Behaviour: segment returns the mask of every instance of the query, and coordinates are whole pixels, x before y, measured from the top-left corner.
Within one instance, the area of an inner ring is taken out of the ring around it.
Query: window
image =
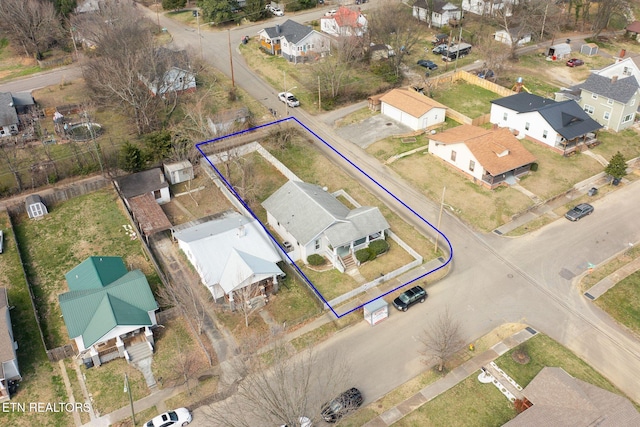
[[[592,99],[598,99],[598,95],[594,93],[592,93]]]
[[[457,155],[456,151],[452,150],[451,153],[451,161],[455,162],[456,158],[456,153]]]
[[[503,121],[506,121],[508,118],[508,113],[504,112],[506,113],[503,113]]]
[[[634,106],[635,104],[636,99],[634,98],[633,98],[630,103],[630,106]]]
[[[320,249],[320,240],[318,239],[316,240],[315,241],[315,248],[316,250]]]
[[[609,105],[613,105],[613,101],[614,103],[613,99],[609,98],[608,100],[607,98],[607,104]]]
[[[469,170],[473,172],[475,168],[475,162],[472,160],[470,160],[469,165]]]
[[[530,124],[531,123],[527,122],[525,124],[525,130],[529,130],[530,128]]]
[[[161,198],[161,191],[159,190],[154,190],[153,193],[154,197],[156,200]]]
[[[594,112],[594,107],[587,104],[585,104],[584,107],[584,111],[588,113],[589,114],[593,114]]]
[[[544,130],[543,133],[543,138],[546,139],[548,135],[548,131],[546,130]]]
[[[626,123],[632,120],[635,115],[636,114],[630,114],[623,117],[622,123]]]
[[[607,112],[604,112],[603,117],[604,120],[609,120],[610,116],[610,112],[609,111],[605,111]]]
[[[628,67],[624,67],[623,71],[623,75],[630,76],[632,73],[631,69]]]

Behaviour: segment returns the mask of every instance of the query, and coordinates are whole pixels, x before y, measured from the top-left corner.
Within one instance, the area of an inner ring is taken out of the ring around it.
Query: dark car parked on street
[[[420,286],[416,286],[408,290],[403,293],[393,301],[393,304],[398,310],[405,311],[412,305],[418,302],[423,303],[428,296],[426,291]]]
[[[576,58],[570,58],[566,63],[566,65],[570,67],[574,67],[584,65],[584,61],[580,59]]]
[[[350,389],[342,393],[334,399],[322,405],[321,412],[322,417],[326,422],[333,423],[337,422],[338,420],[361,406],[363,402],[363,397],[361,392],[356,388],[350,388]]]
[[[565,214],[565,218],[569,219],[571,221],[577,221],[580,219],[593,213],[594,209],[592,205],[585,203],[583,203],[576,206],[570,210]]]

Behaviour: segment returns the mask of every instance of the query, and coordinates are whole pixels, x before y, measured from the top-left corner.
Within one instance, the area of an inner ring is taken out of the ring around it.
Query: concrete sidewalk
[[[636,259],[628,263],[619,269],[610,274],[590,288],[584,295],[591,300],[595,300],[618,283],[620,281],[632,274],[640,270],[640,258],[636,258]]]
[[[420,407],[453,387],[463,380],[477,372],[483,367],[503,354],[534,336],[537,332],[531,328],[526,328],[496,344],[488,350],[481,353],[464,363],[441,379],[425,387],[417,393],[390,409],[386,411],[364,425],[366,427],[386,427],[391,425]]]

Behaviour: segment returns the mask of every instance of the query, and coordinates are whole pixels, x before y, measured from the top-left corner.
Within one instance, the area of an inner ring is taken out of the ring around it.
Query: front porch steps
[[[152,388],[156,386],[156,381],[151,370],[153,351],[148,342],[144,341],[130,346],[126,346],[125,349],[129,356],[129,362],[140,371],[143,373],[146,383],[149,388]]]

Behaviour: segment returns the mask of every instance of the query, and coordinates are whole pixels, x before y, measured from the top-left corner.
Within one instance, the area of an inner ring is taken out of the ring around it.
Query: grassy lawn
[[[278,324],[286,324],[292,326],[317,315],[322,313],[322,307],[317,298],[308,287],[307,283],[302,283],[298,276],[294,274],[291,267],[285,267],[285,271],[287,276],[284,282],[280,284],[278,293],[269,297],[269,304],[265,307]]]
[[[155,332],[155,350],[152,367],[154,376],[162,388],[185,384],[185,374],[191,387],[196,384],[198,375],[210,368],[206,357],[202,349],[193,337],[192,332],[182,317],[178,317],[167,322]]]
[[[334,268],[324,271],[315,271],[306,266],[300,266],[302,270],[307,277],[320,292],[325,299],[329,301],[337,297],[358,287],[360,284],[355,281],[351,276],[340,272]]]
[[[628,129],[621,132],[605,131],[600,131],[598,134],[598,138],[602,143],[591,150],[595,153],[602,155],[608,162],[617,151],[621,152],[627,161],[628,160],[640,156],[640,144],[638,144],[639,136],[638,132],[632,129]]]
[[[51,213],[39,221],[30,221],[24,216],[20,217],[16,230],[22,248],[26,271],[33,288],[47,346],[52,348],[68,343],[68,338],[58,303],[58,295],[69,290],[63,275],[88,257],[96,255],[122,256],[129,269],[141,269],[146,275],[153,290],[161,282],[146,256],[139,242],[129,238],[122,226],[129,223],[114,189],[104,189],[99,191],[75,198],[49,208]]]
[[[14,51],[14,47],[10,45],[9,41],[5,38],[0,38],[0,82],[9,80],[25,76],[42,71],[36,62],[34,58],[18,55]]]
[[[394,424],[394,426],[435,426],[456,425],[464,419],[464,426],[499,426],[518,415],[511,404],[492,384],[481,384],[477,379],[478,371],[467,378],[448,391],[442,394]],[[524,365],[515,362],[511,356],[515,349],[508,352],[496,360],[497,365],[524,387],[545,367],[561,367],[571,375],[577,378],[612,392],[622,394],[615,387],[582,360],[547,336],[539,334],[526,342],[527,352],[531,359],[529,363]]]
[[[604,167],[594,159],[584,154],[579,153],[569,157],[565,157],[539,145],[524,139],[520,143],[536,157],[538,165],[538,170],[527,175],[521,178],[520,185],[537,195],[544,200],[567,191],[577,183],[594,175],[603,171]]]
[[[460,80],[450,84],[440,85],[433,90],[433,99],[471,118],[479,117],[490,112],[491,106],[490,101],[500,98],[498,94],[468,83],[464,81]]]
[[[86,379],[87,387],[93,398],[93,407],[97,414],[102,415],[112,412],[118,409],[129,405],[129,394],[123,392],[125,378],[124,374],[128,374],[128,381],[134,402],[148,395],[149,391],[142,373],[122,359],[117,359],[97,367],[86,369],[82,364],[81,369]]]
[[[580,284],[581,291],[586,291],[598,282],[640,256],[640,246],[635,246],[625,252],[610,260],[610,261],[595,268],[592,273],[583,277]]]
[[[526,196],[514,189],[501,187],[492,191],[481,187],[460,175],[442,162],[430,155],[421,151],[403,158],[391,164],[390,167],[418,189],[431,200],[439,202],[442,196],[443,188],[446,184],[445,203],[455,209],[454,213],[468,223],[483,231],[489,231],[510,220],[513,215],[524,210],[532,205],[532,201]],[[376,151],[377,143],[368,148]]]
[[[20,384],[17,394],[10,401],[27,405],[31,402],[56,402],[63,401],[67,396],[58,364],[52,364],[48,361],[42,341],[39,334],[28,288],[22,270],[13,231],[10,227],[9,218],[6,211],[0,211],[0,227],[4,234],[4,250],[0,260],[0,287],[7,287],[9,305],[14,307],[10,312],[13,327],[14,337],[18,344],[17,352],[19,369],[23,379]],[[27,427],[35,425],[52,426],[63,426],[72,424],[72,418],[70,413],[5,412],[2,419],[6,425],[21,427]]]
[[[415,260],[411,255],[399,246],[396,242],[389,238],[385,239],[389,244],[389,250],[384,254],[371,261],[369,261],[363,264],[358,268],[361,274],[369,281],[376,279],[381,276],[397,269]]]
[[[637,334],[640,334],[640,272],[636,272],[617,283],[614,287],[610,289],[603,295],[594,301],[595,303],[613,317],[618,322],[632,330]]]

